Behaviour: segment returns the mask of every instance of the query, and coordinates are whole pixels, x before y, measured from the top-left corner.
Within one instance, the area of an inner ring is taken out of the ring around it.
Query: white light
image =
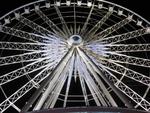
[[[35,10],[39,10],[39,5],[36,5],[35,8]]]
[[[109,11],[112,12],[114,8],[113,7],[109,7]]]
[[[10,19],[8,18],[3,20],[5,21],[5,24],[9,24],[10,23]]]
[[[25,14],[29,14],[30,12],[29,8],[25,8],[24,11],[25,9]]]
[[[88,1],[87,6],[90,7],[92,6],[92,2],[90,1]]]
[[[121,16],[123,13],[122,9],[121,11],[120,9],[118,12],[118,16],[119,14]]]
[[[78,7],[79,6],[81,6],[82,2],[79,0],[77,2]]]
[[[58,6],[62,5],[61,4],[60,1],[57,1],[56,4]]]
[[[71,1],[67,0],[66,3],[67,6],[70,6],[71,5]]]
[[[138,26],[141,26],[142,25],[142,21],[138,20],[137,23]]]
[[[103,8],[103,4],[99,4],[98,7],[99,9]]]
[[[18,19],[20,18],[20,14],[19,13],[15,13],[15,18]]]
[[[132,20],[133,16],[134,15],[128,15],[128,19],[131,20]]]
[[[150,33],[150,27],[148,27],[146,31],[148,33]]]
[[[48,3],[45,4],[46,8],[50,8],[50,3],[46,2]]]

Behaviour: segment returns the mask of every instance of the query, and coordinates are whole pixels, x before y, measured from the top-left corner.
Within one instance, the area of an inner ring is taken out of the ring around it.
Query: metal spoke
[[[73,53],[73,55],[69,65],[68,76],[68,80],[66,90],[64,102],[63,107],[66,107],[67,100],[69,92],[69,87],[70,89],[71,81],[73,72],[73,68],[75,57]]]
[[[48,64],[43,61],[44,59],[41,60],[41,59],[37,61],[36,61],[25,66],[14,71],[8,73],[1,76],[0,77],[0,85],[5,84],[15,79],[19,78],[32,72],[42,68],[46,66]]]
[[[78,68],[79,75],[81,76],[82,74],[82,78],[83,76],[85,80],[87,85],[88,85],[89,90],[90,90],[93,97],[97,105],[98,106],[102,105],[102,101],[103,103],[104,101],[101,95],[101,90],[100,92],[97,86],[93,80],[89,73],[83,64],[79,62],[78,64],[79,67],[80,65],[80,69]],[[78,60],[79,61],[79,57]]]
[[[148,29],[150,28],[145,28],[137,30],[122,34],[109,37],[102,39],[96,41],[99,42],[104,42],[108,44],[112,44],[121,42],[122,41],[128,40],[134,38],[136,38],[143,35],[148,34],[149,34],[149,30]]]
[[[99,58],[99,55],[95,54],[94,52],[92,53],[88,52],[89,54],[93,56],[93,57],[97,59],[97,61],[102,62],[100,63],[104,65],[106,69],[109,69],[115,72],[121,74],[119,75],[125,76],[129,78],[137,81],[148,86],[149,86],[150,82],[150,78],[142,74],[130,69],[123,66],[119,64],[114,62],[115,61],[110,60],[109,62],[109,59],[103,58]]]
[[[130,98],[140,106],[147,111],[149,111],[150,109],[150,103],[142,97],[129,87],[123,83],[123,82],[118,79],[117,78],[116,76],[109,71],[104,69],[103,67],[106,76],[114,83],[114,85],[126,95]]]
[[[71,33],[62,15],[57,5],[54,5],[54,6],[59,17],[61,21],[61,23],[63,27],[64,33],[66,33],[67,36],[69,36],[71,35]],[[67,37],[67,38],[68,38],[69,37]]]
[[[86,89],[85,82],[84,78],[80,75],[79,77],[80,79],[82,90],[84,97],[86,106],[89,106],[89,103]]]
[[[123,20],[108,28],[99,33],[95,34],[92,38],[92,40],[97,40],[102,39],[106,37],[115,31],[119,29],[127,24],[132,21],[132,16],[130,16],[128,17]],[[88,39],[88,41],[89,41],[89,40]]]
[[[82,53],[79,49],[80,55],[81,55],[83,59],[86,64],[87,67],[90,71],[94,77],[97,82],[98,82],[99,86],[101,86],[102,89],[104,93],[102,94],[105,94],[107,99],[108,99],[108,103],[109,101],[112,106],[117,106],[115,102],[107,90],[105,86],[96,73],[97,72],[100,76],[104,76],[102,74],[97,67],[93,66],[95,65],[90,61],[91,60],[87,58],[84,54],[85,53]],[[90,62],[91,66],[89,64]]]
[[[119,52],[117,53],[124,52],[135,52],[146,51],[150,51],[150,44],[117,44],[113,45],[109,45],[107,46],[108,48],[108,53],[109,51],[114,52]]]
[[[144,84],[148,86],[149,86],[150,82],[150,78],[142,74],[130,69],[123,66],[119,64],[112,62],[110,62],[106,61],[103,65],[106,67],[104,68],[110,69],[112,71],[117,73],[121,75],[129,78],[133,80],[137,81],[142,84]]]
[[[28,26],[39,33],[44,36],[47,36],[52,35],[57,36],[57,35],[50,31],[39,25],[28,19],[21,15],[18,15],[17,20]]]
[[[54,84],[51,84],[52,88],[50,89],[54,92],[53,93],[52,92],[48,98],[48,100],[46,100],[44,107],[45,108],[53,108],[56,102],[61,90],[62,90],[62,86],[63,87],[65,82],[67,78],[67,74],[64,74],[60,76]]]
[[[57,64],[58,62],[56,61],[52,63],[47,65],[45,69],[44,67],[42,71],[41,71],[32,79],[18,90],[4,101],[1,103],[0,104],[0,111],[3,112],[10,106],[18,100],[33,88],[36,87],[34,88],[39,88],[39,83],[43,81],[47,76],[48,78],[48,76],[52,70]],[[12,103],[9,103],[10,102]]]
[[[0,111],[3,112],[7,109],[14,103],[27,93],[33,88],[34,88],[36,84],[36,86],[41,82],[48,76],[51,71],[52,70],[48,68],[50,67],[44,69],[39,73],[32,79],[19,89],[13,94],[6,99],[6,100],[1,103],[0,104]]]
[[[112,10],[108,12],[107,12],[105,16],[103,17],[102,18],[92,29],[88,32],[86,36],[88,36],[90,39],[97,31],[108,19],[112,14],[114,12]]]
[[[31,101],[26,105],[25,106],[22,110],[24,112],[28,110],[30,106],[30,104],[32,104],[37,98],[40,94],[44,87],[45,89],[46,85],[47,87],[45,91],[39,101],[39,103],[38,103],[36,108],[34,109],[38,110],[40,109],[47,98],[51,92],[51,88],[54,86],[51,84],[56,83],[57,80],[61,74],[61,73],[63,70],[68,61],[71,57],[74,51],[74,47],[71,47],[62,59],[60,62],[59,60],[59,62],[54,70],[52,72],[50,77],[49,75],[48,79],[47,79],[43,82],[44,83],[40,85],[43,87],[40,87],[37,91],[37,92],[33,93],[37,96],[35,98],[34,94],[31,98],[32,99],[28,101]],[[55,77],[51,78],[51,76],[53,76]],[[52,82],[49,82],[50,81]],[[38,96],[37,94],[38,93]]]
[[[88,65],[87,63],[86,66],[82,64],[85,64],[83,62],[79,65],[83,67],[80,67],[80,69],[84,70],[82,72],[84,76],[80,76],[83,77],[86,82],[91,85],[92,88],[93,86],[93,90],[96,90],[92,93],[96,93],[94,94],[97,95],[101,104],[105,106],[117,106],[117,105],[109,93],[106,89],[104,85],[101,80],[97,77],[96,78],[95,80],[100,81],[98,83],[98,87],[96,85],[93,78],[91,77],[90,76],[90,75],[86,69],[86,67],[87,65],[89,70],[93,76],[98,76],[96,74],[93,69],[92,71]],[[103,88],[102,89],[101,88],[98,92],[99,87]],[[97,87],[98,89],[95,88]]]
[[[51,21],[40,9],[35,11],[44,21],[45,22],[46,22],[53,31],[54,33],[55,31],[55,34],[59,35],[61,37],[66,38],[65,35],[59,27],[52,21]]]
[[[139,95],[134,91],[126,85],[124,83],[120,82],[115,86],[119,88],[117,89],[119,89],[125,94],[139,105],[144,109],[147,111],[149,111],[150,109],[150,103]]]
[[[89,75],[89,74],[85,67],[85,66],[81,59],[77,58],[79,59],[78,66],[79,64],[78,69],[78,71],[80,75],[79,76],[82,89],[82,90],[84,97],[86,106],[87,106],[91,105],[89,104],[87,92],[86,86],[85,82],[86,84],[86,79],[85,75],[88,75]],[[81,68],[82,70],[80,73]],[[94,92],[92,93],[93,94],[94,94]],[[93,95],[93,97],[94,96],[96,95]],[[85,71],[86,70],[86,73]],[[88,83],[88,82],[87,81],[87,83]],[[91,89],[91,91],[92,91],[92,90]],[[96,93],[97,92],[95,92],[95,93]],[[94,98],[95,100],[95,97]],[[87,73],[88,73],[88,74],[87,74]]]
[[[36,51],[40,50],[38,51],[43,50],[44,46],[47,46],[43,44],[38,43],[40,44],[36,43],[27,43],[13,42],[0,42],[0,49],[7,50],[12,50],[27,51]]]
[[[94,0],[93,3],[93,4],[90,11],[88,16],[81,30],[81,34],[80,32],[81,36],[84,36],[87,29],[87,26],[91,17],[92,13],[94,9],[95,3],[94,4],[95,0]]]
[[[116,53],[112,54],[114,53],[110,54],[109,53],[108,57],[109,55],[108,60],[112,60],[113,62],[124,63],[138,66],[149,67],[150,69],[150,60],[148,59],[141,58],[130,56],[125,55],[121,54],[116,54],[118,53],[114,54]]]
[[[0,25],[0,32],[1,32],[14,36],[28,40],[34,42],[44,42],[42,41],[48,39],[44,37],[36,34],[30,33],[20,30],[15,29],[10,27],[5,27],[7,26]]]
[[[79,60],[76,60],[78,65],[77,69],[78,68],[80,82],[81,84],[83,94],[86,106],[89,106],[90,105],[88,99],[87,91],[86,88],[85,83],[89,83],[85,80],[87,80],[85,76],[90,74],[88,72],[86,69],[84,64],[80,58],[79,59],[79,55],[77,59]],[[94,89],[92,91],[92,86],[90,90],[92,93],[92,95],[97,105],[101,104],[99,103],[101,102],[96,102],[99,101],[95,99],[97,98],[95,93],[97,92],[93,93],[95,92],[93,91]]]
[[[69,68],[71,62],[70,59],[69,60],[66,65],[63,69],[63,70],[59,76],[59,77],[55,83],[54,81],[54,85],[52,83],[51,85],[51,89],[54,87],[53,92],[55,93],[49,95],[51,96],[47,97],[49,98],[48,101],[46,99],[46,103],[49,103],[45,106],[43,107],[46,108],[50,108],[48,107],[53,108],[57,100],[58,96],[59,96],[62,89],[66,80],[67,80],[67,78],[69,75],[68,71],[72,71],[67,69]]]
[[[0,58],[0,66],[13,64],[16,63],[26,62],[38,60],[42,58],[43,58],[43,56],[41,52],[30,52],[32,53],[27,53],[16,55],[11,56],[3,57]]]
[[[76,21],[76,5],[74,1],[74,34],[78,33],[77,32],[77,28]]]

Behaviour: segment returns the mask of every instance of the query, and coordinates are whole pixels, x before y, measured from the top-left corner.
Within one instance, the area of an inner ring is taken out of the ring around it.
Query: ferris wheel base
[[[38,111],[26,112],[29,113],[150,113],[150,112],[146,111],[148,112],[145,111],[133,109],[123,108],[108,107],[110,108],[106,107],[71,107],[67,108],[59,108],[47,109]]]

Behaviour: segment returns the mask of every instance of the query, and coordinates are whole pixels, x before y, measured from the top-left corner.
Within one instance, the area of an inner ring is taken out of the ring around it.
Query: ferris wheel
[[[55,1],[39,0],[20,7],[0,17],[0,88],[0,113],[6,113],[10,110],[17,112],[24,112],[52,108],[82,106],[91,106],[114,107],[128,108],[141,109],[146,111],[150,111],[150,56],[147,55],[150,54],[150,23],[144,18],[128,9],[116,4],[103,0],[86,1],[78,0],[57,0]]]

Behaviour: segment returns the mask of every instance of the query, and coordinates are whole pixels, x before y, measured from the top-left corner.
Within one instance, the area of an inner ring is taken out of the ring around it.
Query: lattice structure
[[[69,0],[63,1],[56,0],[56,1],[39,0],[25,5],[18,8],[0,18],[0,81],[0,113],[15,112],[24,112],[44,109],[62,107],[87,106],[116,107],[140,109],[147,111],[150,111],[150,101],[149,97],[150,91],[150,62],[149,58],[150,50],[150,23],[139,15],[119,5],[106,1],[95,0],[93,1],[89,0],[85,1],[80,0],[74,1]]]

